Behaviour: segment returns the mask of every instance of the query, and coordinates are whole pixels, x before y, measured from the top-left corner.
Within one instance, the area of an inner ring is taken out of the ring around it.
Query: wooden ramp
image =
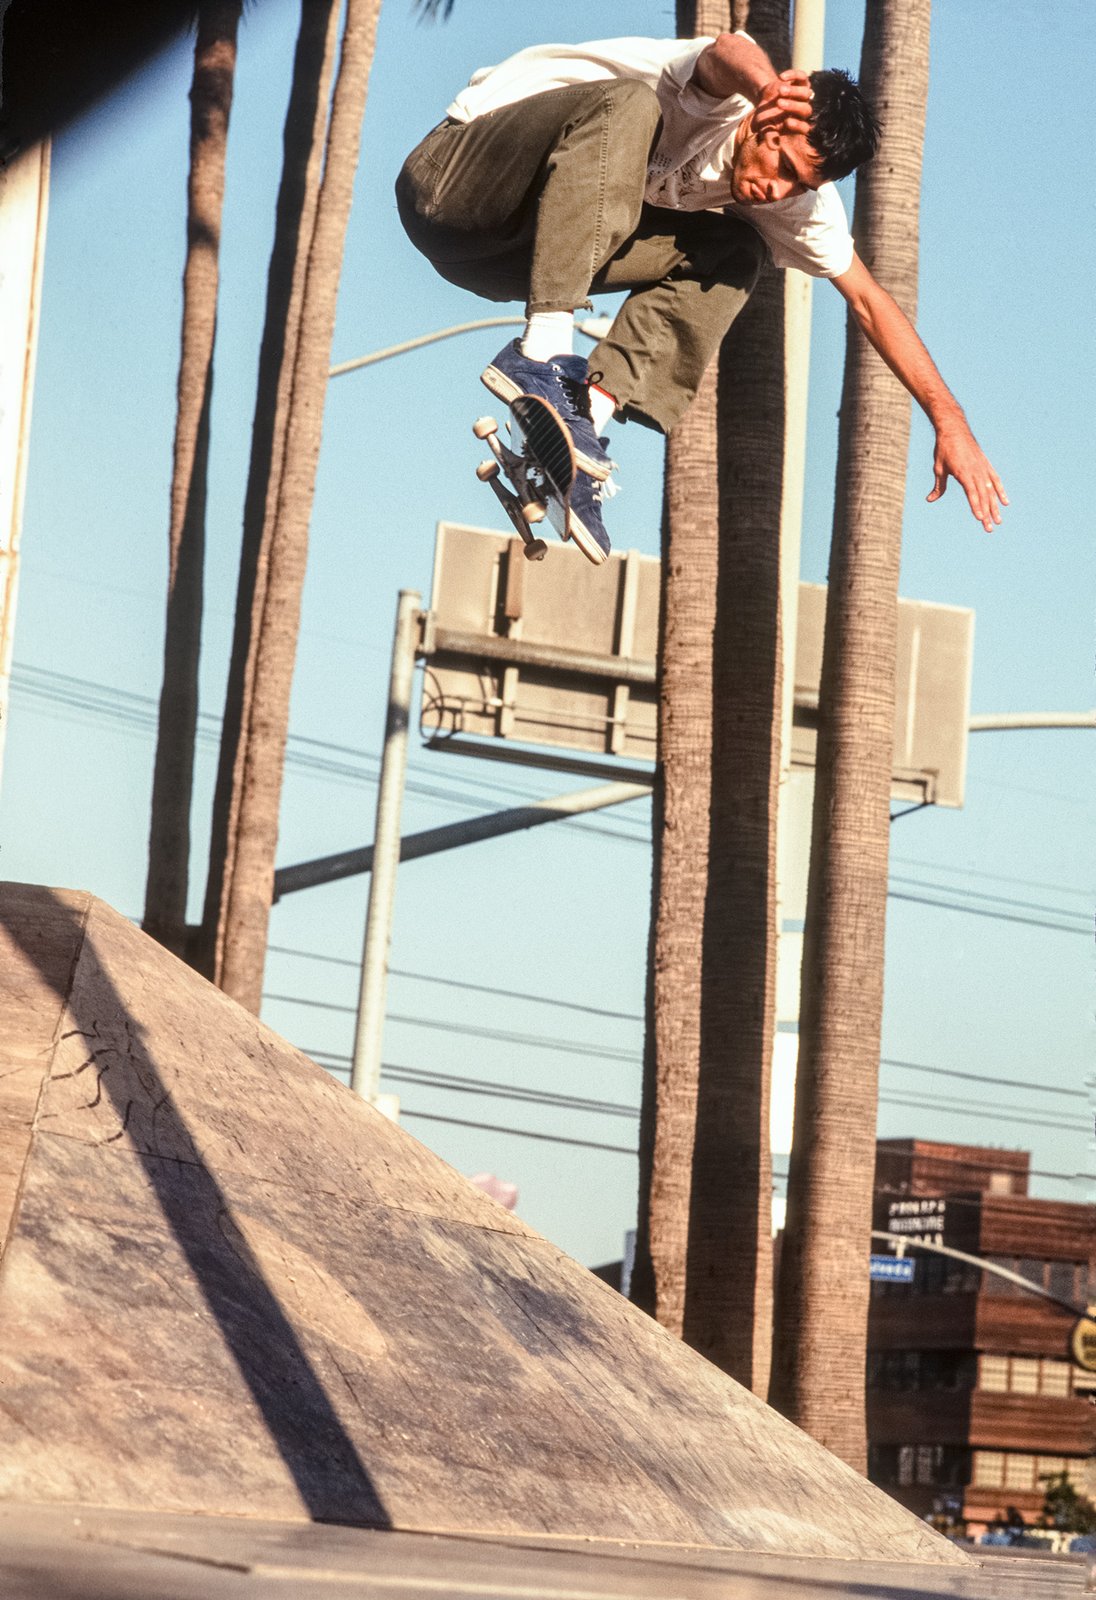
[[[301,1517],[381,1527],[622,1540],[896,1560],[962,1561],[951,1546],[501,1208],[101,902],[86,895],[13,884],[0,889],[0,1499],[278,1518]]]

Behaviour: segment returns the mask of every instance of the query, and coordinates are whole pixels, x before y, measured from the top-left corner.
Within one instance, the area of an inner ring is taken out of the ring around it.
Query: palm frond
[[[439,17],[443,20],[447,20],[451,14],[455,4],[455,0],[413,0],[413,10],[418,14],[420,21],[437,21]]]

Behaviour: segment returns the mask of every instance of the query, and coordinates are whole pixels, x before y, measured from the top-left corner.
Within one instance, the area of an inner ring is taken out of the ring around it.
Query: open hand
[[[944,494],[949,477],[955,478],[963,488],[972,512],[988,533],[1001,522],[1001,507],[1010,504],[1001,481],[964,421],[960,421],[940,426],[937,432],[934,460],[934,487],[927,497],[928,502],[935,502]]]
[[[762,91],[753,114],[753,128],[759,135],[771,127],[783,135],[808,134],[813,93],[811,89],[808,74],[798,69],[788,69],[769,82]]]

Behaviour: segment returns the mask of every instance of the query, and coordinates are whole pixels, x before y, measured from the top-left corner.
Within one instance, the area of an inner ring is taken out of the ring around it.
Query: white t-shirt
[[[734,201],[731,189],[731,160],[736,130],[753,107],[742,95],[720,101],[690,81],[699,56],[712,39],[667,40],[627,37],[573,45],[555,43],[522,50],[496,67],[479,69],[448,109],[449,117],[466,122],[536,94],[579,84],[622,78],[646,81],[658,94],[663,118],[661,134],[649,165],[645,197],[652,205],[678,210],[729,210],[753,225],[766,241],[777,268],[795,267],[815,277],[836,277],[852,264],[853,244],[841,198],[832,182],[781,201],[751,204]]]

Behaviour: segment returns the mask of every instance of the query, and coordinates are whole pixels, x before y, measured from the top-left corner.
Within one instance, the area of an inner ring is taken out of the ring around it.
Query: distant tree
[[[272,520],[266,550],[264,579],[257,588],[250,616],[248,694],[234,766],[234,831],[222,893],[218,896],[217,975],[221,988],[252,1010],[259,1010],[273,880],[291,685],[295,661],[311,511],[319,453],[338,286],[381,0],[348,0],[324,150],[323,170],[307,252],[286,406],[280,470],[264,497]]]
[[[209,869],[196,963],[214,982],[221,982],[229,898],[234,886],[244,773],[249,750],[256,660],[285,454],[286,434],[298,342],[305,278],[314,229],[337,44],[338,0],[303,0],[283,135],[283,159],[268,277],[244,515],[235,621],[212,815]]]
[[[840,419],[836,493],[820,697],[816,784],[802,973],[798,1065],[786,1228],[781,1256],[771,1400],[786,1415],[858,1471],[866,1470],[865,1372],[873,1177],[875,1161],[893,738],[898,579],[911,398],[870,347],[849,315]],[[872,0],[867,9],[860,74],[861,87],[880,114],[883,130],[879,154],[858,174],[853,229],[860,256],[912,319],[916,309],[920,178],[928,71],[930,0]]]
[[[163,670],[152,798],[144,929],[180,955],[185,948],[193,768],[197,715],[209,437],[226,154],[242,0],[203,0],[198,8],[191,99],[191,120],[181,346],[168,541],[168,591]]]
[[[1050,1474],[1040,1480],[1045,1486],[1045,1496],[1041,1519],[1044,1526],[1075,1534],[1096,1533],[1096,1504],[1073,1486],[1067,1473],[1063,1471],[1056,1474]]]
[[[769,266],[732,329],[690,410],[668,438],[665,479],[659,753],[654,822],[654,874],[640,1160],[640,1213],[632,1297],[708,1358],[760,1394],[767,1389],[771,1328],[771,1171],[769,1109],[775,978],[775,832],[780,730],[779,533],[783,463],[783,301],[780,276]],[[676,17],[680,36],[712,35],[747,25],[779,70],[789,64],[788,0],[721,3],[679,1]]]

